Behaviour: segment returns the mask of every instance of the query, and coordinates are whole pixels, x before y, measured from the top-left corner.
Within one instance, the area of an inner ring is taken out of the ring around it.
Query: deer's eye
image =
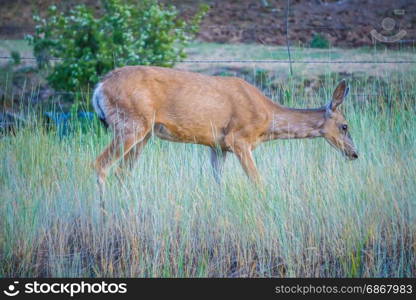
[[[348,129],[348,125],[344,124],[342,126],[341,124],[341,128],[345,133]]]

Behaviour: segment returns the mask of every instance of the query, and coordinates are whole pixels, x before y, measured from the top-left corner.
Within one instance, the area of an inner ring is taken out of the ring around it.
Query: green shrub
[[[329,48],[330,44],[328,40],[323,35],[319,34],[314,34],[311,41],[310,42],[310,47],[313,48],[320,48],[325,49]]]
[[[15,50],[14,50],[10,52],[10,55],[12,59],[12,61],[11,61],[13,65],[19,65],[21,62],[21,57],[20,52],[19,52]]]
[[[52,87],[58,90],[73,91],[84,91],[96,84],[101,76],[114,68],[129,65],[155,65],[169,67],[185,57],[184,49],[188,42],[198,32],[200,22],[206,11],[206,6],[202,6],[198,12],[189,22],[180,18],[176,9],[172,6],[167,7],[160,4],[155,0],[146,0],[136,3],[120,0],[102,0],[104,11],[101,16],[96,16],[88,6],[78,5],[66,15],[58,11],[56,6],[51,6],[45,19],[38,16],[33,17],[37,24],[35,34],[28,37],[28,41],[32,44],[39,68],[48,68],[48,81]],[[51,64],[51,58],[60,58],[52,63]]]

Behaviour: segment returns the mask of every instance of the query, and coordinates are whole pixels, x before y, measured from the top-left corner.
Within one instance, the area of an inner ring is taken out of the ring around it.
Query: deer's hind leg
[[[121,131],[118,127],[115,127],[115,135],[112,141],[106,149],[99,155],[94,164],[95,169],[97,174],[100,197],[102,207],[104,206],[103,199],[105,184],[105,180],[109,170],[112,165],[131,151],[133,147],[145,140],[150,131],[150,124],[146,124],[135,122],[129,122],[129,120],[125,120]]]
[[[130,149],[124,156],[121,160],[117,167],[115,171],[119,179],[121,180],[126,171],[132,170],[135,164],[138,160],[143,149],[147,143],[151,135],[151,133],[147,134],[143,140],[139,142]]]

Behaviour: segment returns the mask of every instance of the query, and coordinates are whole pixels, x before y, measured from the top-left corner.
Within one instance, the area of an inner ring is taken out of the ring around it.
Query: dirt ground
[[[329,40],[332,46],[341,47],[352,47],[372,45],[375,41],[370,31],[375,30],[384,36],[391,37],[401,32],[405,33],[401,39],[401,43],[412,44],[416,38],[416,2],[412,0],[315,0],[311,1],[289,0],[290,7],[288,12],[289,39],[293,45],[304,44],[309,44],[314,34],[319,33]],[[165,3],[176,5],[185,17],[191,16],[202,2],[210,5],[210,10],[203,22],[199,36],[200,40],[210,42],[239,43],[250,43],[254,42],[270,45],[286,45],[286,26],[287,0],[214,0],[208,1],[192,0],[161,0]],[[64,9],[68,9],[76,4],[85,3],[99,12],[101,10],[100,1],[96,0],[66,1],[42,0],[2,0],[0,14],[0,39],[21,38],[26,34],[33,32],[34,25],[32,15],[34,11],[44,12],[50,4],[57,3]],[[388,23],[383,23],[384,18],[390,18]]]

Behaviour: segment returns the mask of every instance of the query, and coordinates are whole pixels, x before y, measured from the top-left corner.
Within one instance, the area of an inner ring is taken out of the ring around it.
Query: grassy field
[[[33,112],[31,120],[13,135],[5,135],[0,140],[0,277],[35,277],[39,276],[74,277],[267,277],[271,276],[282,277],[416,277],[416,130],[416,83],[414,70],[398,72],[386,68],[383,79],[366,75],[350,78],[351,91],[343,107],[361,158],[353,162],[347,161],[322,139],[276,141],[263,144],[253,153],[264,181],[264,190],[259,190],[250,184],[234,156],[227,157],[222,186],[216,184],[211,173],[208,148],[196,145],[168,143],[153,138],[146,147],[137,166],[121,183],[113,176],[109,177],[106,204],[109,214],[105,220],[101,220],[95,176],[90,164],[110,140],[111,134],[104,131],[97,122],[84,128],[76,127],[70,136],[61,138],[54,129],[47,131]],[[277,88],[273,85],[262,87],[278,101],[288,106],[303,107],[322,106],[329,99],[337,80],[332,71],[324,73],[322,86],[311,91],[305,84],[307,78],[299,75],[281,82]]]
[[[94,126],[85,132],[77,131],[69,138],[60,139],[54,131],[47,131],[35,121],[12,136],[3,137],[0,144],[0,181],[1,191],[0,214],[0,276],[149,276],[153,277],[226,276],[415,276],[415,252],[416,158],[414,150],[416,145],[416,118],[414,112],[399,107],[386,110],[369,105],[360,107],[352,105],[352,99],[348,99],[346,109],[352,133],[361,155],[357,161],[347,162],[322,140],[277,141],[262,145],[255,152],[256,161],[265,181],[265,191],[257,190],[249,184],[235,158],[231,156],[227,163],[222,187],[215,185],[209,166],[207,149],[202,146],[167,143],[153,139],[146,148],[136,169],[121,184],[111,176],[106,201],[110,214],[103,224],[100,218],[97,191],[90,163],[109,140],[109,135]],[[401,96],[401,102],[414,101],[414,90],[401,94],[394,85],[386,87],[395,96]],[[303,91],[298,89],[293,95],[293,102],[299,99]],[[307,104],[323,103],[318,95]]]

